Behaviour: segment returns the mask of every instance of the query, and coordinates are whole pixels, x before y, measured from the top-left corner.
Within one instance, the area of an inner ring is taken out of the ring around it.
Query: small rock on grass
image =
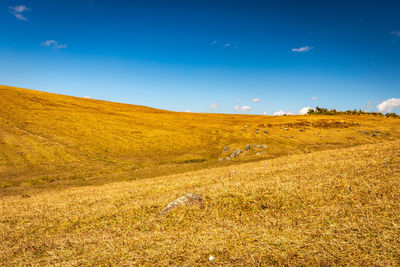
[[[238,149],[234,151],[230,156],[230,158],[234,158],[238,156],[239,156],[239,154],[243,151],[240,149]]]
[[[164,216],[170,212],[171,211],[179,207],[184,206],[189,206],[193,205],[202,206],[203,200],[201,196],[196,194],[190,193],[188,193],[171,202],[162,210],[158,216]]]

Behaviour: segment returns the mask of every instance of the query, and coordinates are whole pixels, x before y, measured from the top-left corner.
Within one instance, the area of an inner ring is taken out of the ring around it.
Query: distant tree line
[[[327,108],[323,108],[317,107],[314,109],[310,108],[307,113],[309,115],[362,115],[367,114],[365,115],[382,116],[389,117],[400,118],[399,114],[393,113],[388,113],[384,114],[380,112],[371,112],[360,110],[353,109],[355,110],[338,111],[335,109],[328,110]]]

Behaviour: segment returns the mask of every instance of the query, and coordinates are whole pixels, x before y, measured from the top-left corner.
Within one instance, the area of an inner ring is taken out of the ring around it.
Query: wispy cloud
[[[398,37],[400,37],[400,31],[393,31],[389,33],[393,35],[394,35]]]
[[[226,43],[225,43],[224,47],[230,47],[231,45],[232,44],[228,42]]]
[[[23,21],[27,21],[28,19],[23,15],[22,14],[23,12],[28,11],[31,9],[29,8],[24,5],[18,5],[16,6],[10,6],[9,8],[9,12],[14,15],[17,19]]]
[[[67,48],[67,45],[63,44],[59,44],[57,41],[53,40],[47,40],[40,45],[44,46],[58,49],[65,48]]]
[[[237,102],[241,102],[241,99],[239,98],[238,97]]]
[[[251,100],[253,103],[257,103],[261,101],[261,98],[255,98]]]
[[[299,48],[294,48],[293,47],[292,52],[307,52],[311,50],[312,49],[314,48],[309,46],[304,46]]]
[[[215,45],[218,41],[219,40],[215,40],[210,43],[213,45]]]
[[[91,99],[93,97],[89,96],[83,96],[83,98]]]
[[[184,111],[189,113],[193,111],[190,109],[187,109]]]
[[[212,110],[216,109],[219,105],[219,103],[214,103],[210,105],[209,108],[211,110]]]
[[[396,108],[399,108],[400,106],[400,98],[392,98],[387,100],[386,100],[381,103],[378,105],[377,106],[378,111],[384,113],[390,112],[391,111]]]
[[[317,97],[312,97],[312,100],[315,101],[317,100]]]
[[[250,111],[251,109],[251,107],[249,106],[244,106],[236,105],[234,108],[237,113]]]

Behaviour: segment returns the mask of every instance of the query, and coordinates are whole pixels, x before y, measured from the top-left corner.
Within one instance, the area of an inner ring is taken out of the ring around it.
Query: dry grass
[[[11,194],[20,194],[26,191],[61,188],[147,178],[213,167],[297,154],[302,154],[321,150],[397,140],[400,136],[400,119],[389,119],[370,116],[287,116],[283,117],[218,114],[201,114],[170,112],[139,106],[59,95],[19,88],[0,86],[0,195]],[[242,148],[247,144],[265,144],[269,147],[263,151],[255,149],[241,154],[237,160],[229,162],[218,162],[217,159],[228,154],[221,151],[227,144],[233,148]],[[374,136],[363,134],[374,130],[382,132]],[[254,155],[258,152],[264,152],[260,155]]]
[[[77,265],[81,266],[120,265],[330,265],[400,265],[400,119],[365,116],[290,116],[282,117],[177,113],[130,105],[51,94],[25,89],[0,86],[0,265],[10,266]],[[204,207],[187,207],[173,211],[166,217],[156,217],[170,201],[188,192],[203,195]],[[227,144],[233,149],[252,144],[267,144],[266,150],[254,148],[241,154],[238,159],[223,163],[216,160],[230,153],[221,151]]]
[[[311,265],[400,265],[400,141],[395,141],[327,151],[316,152],[303,155],[294,155],[253,163],[230,166],[156,178],[69,189],[59,192],[42,192],[35,195],[2,197],[0,201],[0,262],[6,265],[117,265],[155,264],[160,265],[264,265],[268,264]],[[198,193],[206,199],[204,208],[190,207],[176,210],[165,218],[155,218],[167,203],[187,192]],[[211,255],[216,258],[212,262],[208,259]]]

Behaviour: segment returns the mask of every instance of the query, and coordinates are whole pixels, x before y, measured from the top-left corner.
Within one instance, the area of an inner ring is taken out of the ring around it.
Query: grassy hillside
[[[272,265],[368,265],[391,266],[400,264],[400,141],[394,141],[347,148],[315,152],[304,155],[294,155],[261,161],[156,178],[68,189],[58,192],[50,191],[32,195],[0,197],[0,262],[6,265],[77,265],[81,266],[154,264],[159,265]],[[204,199],[204,208],[188,207],[173,211],[166,217],[156,217],[167,203],[188,192],[200,194]]]
[[[0,184],[0,194],[42,187],[63,188],[68,185],[81,185],[96,184],[113,181],[137,179],[255,160],[273,158],[285,155],[302,154],[320,150],[396,140],[400,137],[400,120],[370,116],[285,116],[281,117],[219,114],[178,113],[138,106],[54,94],[19,88],[0,86]],[[247,144],[266,144],[267,148],[259,149],[254,146],[231,161],[218,161],[219,158],[226,157],[236,148],[242,148]],[[224,146],[230,146],[230,151],[223,152]]]

